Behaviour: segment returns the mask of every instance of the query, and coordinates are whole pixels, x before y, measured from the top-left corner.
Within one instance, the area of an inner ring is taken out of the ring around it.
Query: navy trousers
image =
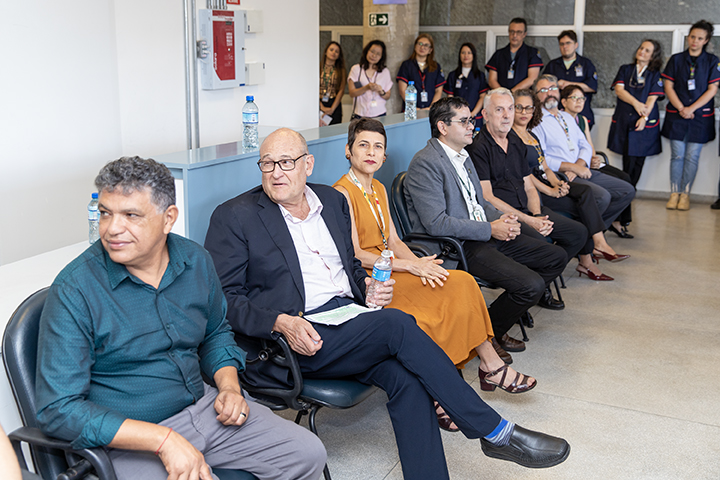
[[[303,375],[309,378],[327,378],[354,377],[360,382],[375,385],[384,390],[389,398],[387,406],[394,430],[404,477],[408,479],[449,479],[443,447],[432,399],[436,399],[468,439],[478,439],[491,433],[501,421],[501,416],[485,403],[469,385],[457,373],[456,367],[442,349],[417,326],[413,317],[399,310],[387,308],[369,313],[365,313],[339,326],[312,325],[323,339],[323,347],[313,356],[297,355]],[[351,300],[335,298],[314,312],[331,309],[351,302]]]

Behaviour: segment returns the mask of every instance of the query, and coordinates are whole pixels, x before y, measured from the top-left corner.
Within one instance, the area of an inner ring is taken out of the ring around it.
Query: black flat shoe
[[[525,429],[515,424],[508,445],[500,447],[494,445],[485,439],[481,438],[481,447],[484,454],[490,457],[513,462],[528,468],[547,468],[563,463],[570,453],[570,446],[564,439]]]
[[[634,238],[634,236],[628,232],[627,227],[623,226],[622,226],[620,230],[616,229],[612,224],[608,229],[610,231],[614,233],[621,238],[630,239]]]
[[[710,207],[711,209],[720,210],[720,198],[717,199]]]

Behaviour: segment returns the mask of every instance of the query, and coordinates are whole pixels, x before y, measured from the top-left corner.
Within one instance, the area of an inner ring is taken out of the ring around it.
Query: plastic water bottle
[[[257,106],[254,102],[254,96],[246,96],[246,103],[242,110],[243,132],[243,149],[249,149],[258,148],[258,126],[259,110]]]
[[[88,221],[89,227],[88,234],[89,242],[92,246],[99,238],[99,223],[98,200],[98,193],[92,193],[92,197],[90,202],[88,205]]]
[[[414,85],[414,81],[409,81],[406,89],[405,96],[405,103],[404,120],[413,120],[417,118],[416,106],[417,104],[417,90]]]
[[[371,308],[379,309],[379,307],[372,302],[378,284],[386,281],[390,279],[392,270],[392,266],[393,252],[387,249],[384,249],[380,257],[375,262],[373,266],[372,278],[366,296],[366,305]]]

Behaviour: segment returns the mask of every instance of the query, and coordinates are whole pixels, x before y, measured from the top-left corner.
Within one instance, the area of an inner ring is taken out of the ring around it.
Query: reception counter
[[[168,166],[176,179],[178,203],[181,213],[181,217],[174,231],[203,245],[210,217],[216,206],[260,184],[261,174],[256,164],[259,158],[259,150],[243,151],[241,141],[153,157]],[[425,146],[431,134],[426,112],[419,112],[419,119],[405,122],[401,113],[380,118],[385,126],[388,138],[387,161],[376,176],[388,189],[397,173],[406,170],[414,154]],[[307,140],[309,152],[315,156],[315,169],[308,181],[331,185],[349,170],[349,164],[345,157],[345,148],[347,137],[347,124],[331,126],[300,131]],[[276,128],[265,128],[260,131],[261,135],[267,135]]]

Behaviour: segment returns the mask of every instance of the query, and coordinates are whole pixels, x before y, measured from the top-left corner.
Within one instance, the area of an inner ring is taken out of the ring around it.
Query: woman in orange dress
[[[491,321],[481,292],[473,277],[464,271],[447,271],[441,265],[442,261],[432,256],[419,258],[399,239],[390,215],[386,189],[373,176],[385,161],[386,134],[382,123],[375,119],[363,118],[350,123],[346,156],[351,162],[351,170],[333,185],[345,196],[349,204],[353,229],[352,233],[355,255],[369,272],[384,248],[394,251],[393,278],[395,282],[392,302],[389,306],[413,315],[419,325],[448,355],[458,368],[463,368],[466,363],[476,355],[480,358],[479,375],[482,389],[492,391],[497,386],[511,393],[527,392],[537,384],[535,379],[516,372],[502,361],[490,342],[493,337]],[[443,412],[438,411],[440,425],[447,430],[456,431]]]

